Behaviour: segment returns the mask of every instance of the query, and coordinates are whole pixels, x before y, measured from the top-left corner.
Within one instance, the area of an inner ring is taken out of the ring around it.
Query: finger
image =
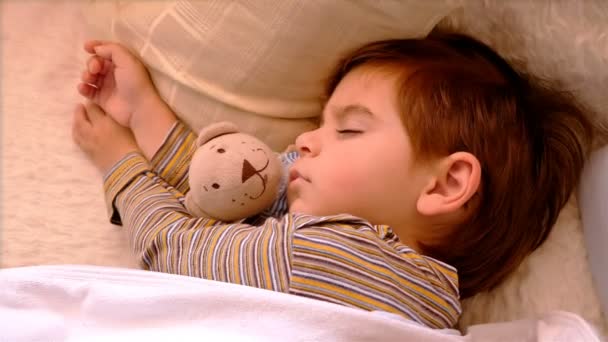
[[[132,57],[130,53],[127,49],[120,45],[115,43],[107,43],[105,44],[101,44],[94,47],[95,54],[106,59],[111,61],[117,66],[121,66],[132,62],[131,59]]]
[[[80,120],[82,120],[82,118],[78,113],[78,107],[75,107],[74,112],[73,110],[72,127],[72,137],[74,142],[78,145],[80,145],[81,140],[80,127]]]
[[[98,56],[92,56],[88,59],[87,64],[87,71],[92,74],[95,75],[99,74],[103,69],[104,64],[104,60]]]
[[[98,90],[93,85],[85,83],[79,83],[77,87],[78,92],[83,96],[89,99],[90,99],[95,96],[95,92]]]
[[[93,102],[87,101],[87,102],[84,109],[85,109],[87,115],[92,124],[94,124],[99,120],[105,117],[106,115],[104,111],[97,105]]]
[[[107,60],[103,60],[103,66],[101,72],[102,75],[106,75],[110,73],[112,71],[113,65],[112,61]]]
[[[82,137],[84,133],[90,126],[90,122],[87,116],[83,104],[77,104],[74,110],[73,117],[72,132],[74,140],[78,142],[82,141]]]
[[[84,50],[89,53],[94,54],[95,54],[95,47],[99,45],[108,44],[112,42],[101,40],[89,40],[84,42]]]
[[[93,84],[95,85],[97,81],[98,77],[97,75],[91,74],[88,70],[84,70],[86,71],[83,71],[81,77],[81,81],[84,83]]]

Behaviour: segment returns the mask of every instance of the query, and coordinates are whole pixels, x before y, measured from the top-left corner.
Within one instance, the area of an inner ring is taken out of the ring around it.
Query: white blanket
[[[359,310],[296,296],[243,286],[180,276],[135,270],[87,266],[39,266],[0,270],[0,341],[64,340],[73,341],[114,340],[189,340],[286,341],[531,341],[600,341],[591,328],[578,316],[563,312],[548,313],[537,319],[473,326],[465,337],[454,330],[434,330],[423,327],[391,314]]]

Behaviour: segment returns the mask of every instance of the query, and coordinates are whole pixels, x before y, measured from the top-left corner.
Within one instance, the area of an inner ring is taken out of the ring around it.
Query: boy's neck
[[[394,234],[396,234],[402,244],[406,245],[414,250],[422,255],[422,249],[419,242],[420,241],[415,232],[420,231],[410,224],[405,225],[401,224],[396,226],[390,226]]]

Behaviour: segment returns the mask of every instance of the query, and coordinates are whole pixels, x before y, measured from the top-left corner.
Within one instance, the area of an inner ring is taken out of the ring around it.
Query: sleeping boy
[[[546,238],[578,180],[591,139],[592,126],[574,99],[517,71],[485,44],[461,34],[433,33],[424,39],[397,39],[371,43],[354,50],[339,62],[328,80],[320,127],[300,135],[294,143],[300,156],[291,167],[287,191],[288,213],[253,224],[223,222],[190,216],[180,201],[188,190],[188,166],[196,137],[175,115],[157,93],[142,62],[120,44],[90,40],[84,49],[91,54],[77,90],[91,102],[75,108],[72,137],[104,175],[104,186],[111,222],[125,226],[131,247],[145,269],[211,279],[304,296],[364,310],[379,310],[394,313],[432,328],[453,328],[461,311],[459,300],[496,286]]]

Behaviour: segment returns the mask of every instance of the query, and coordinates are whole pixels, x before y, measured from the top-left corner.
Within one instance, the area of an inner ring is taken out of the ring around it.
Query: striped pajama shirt
[[[233,283],[298,295],[365,310],[379,310],[394,313],[433,328],[450,328],[455,324],[461,311],[459,300],[457,271],[452,267],[432,258],[420,254],[402,243],[388,226],[371,224],[365,220],[346,214],[321,217],[289,212],[283,216],[229,223],[190,216],[184,207],[184,195],[188,190],[188,166],[195,147],[196,137],[179,121],[172,128],[157,154],[148,162],[140,153],[132,153],[126,156],[112,168],[104,178],[106,200],[112,223],[124,226],[132,249],[145,269]]]

